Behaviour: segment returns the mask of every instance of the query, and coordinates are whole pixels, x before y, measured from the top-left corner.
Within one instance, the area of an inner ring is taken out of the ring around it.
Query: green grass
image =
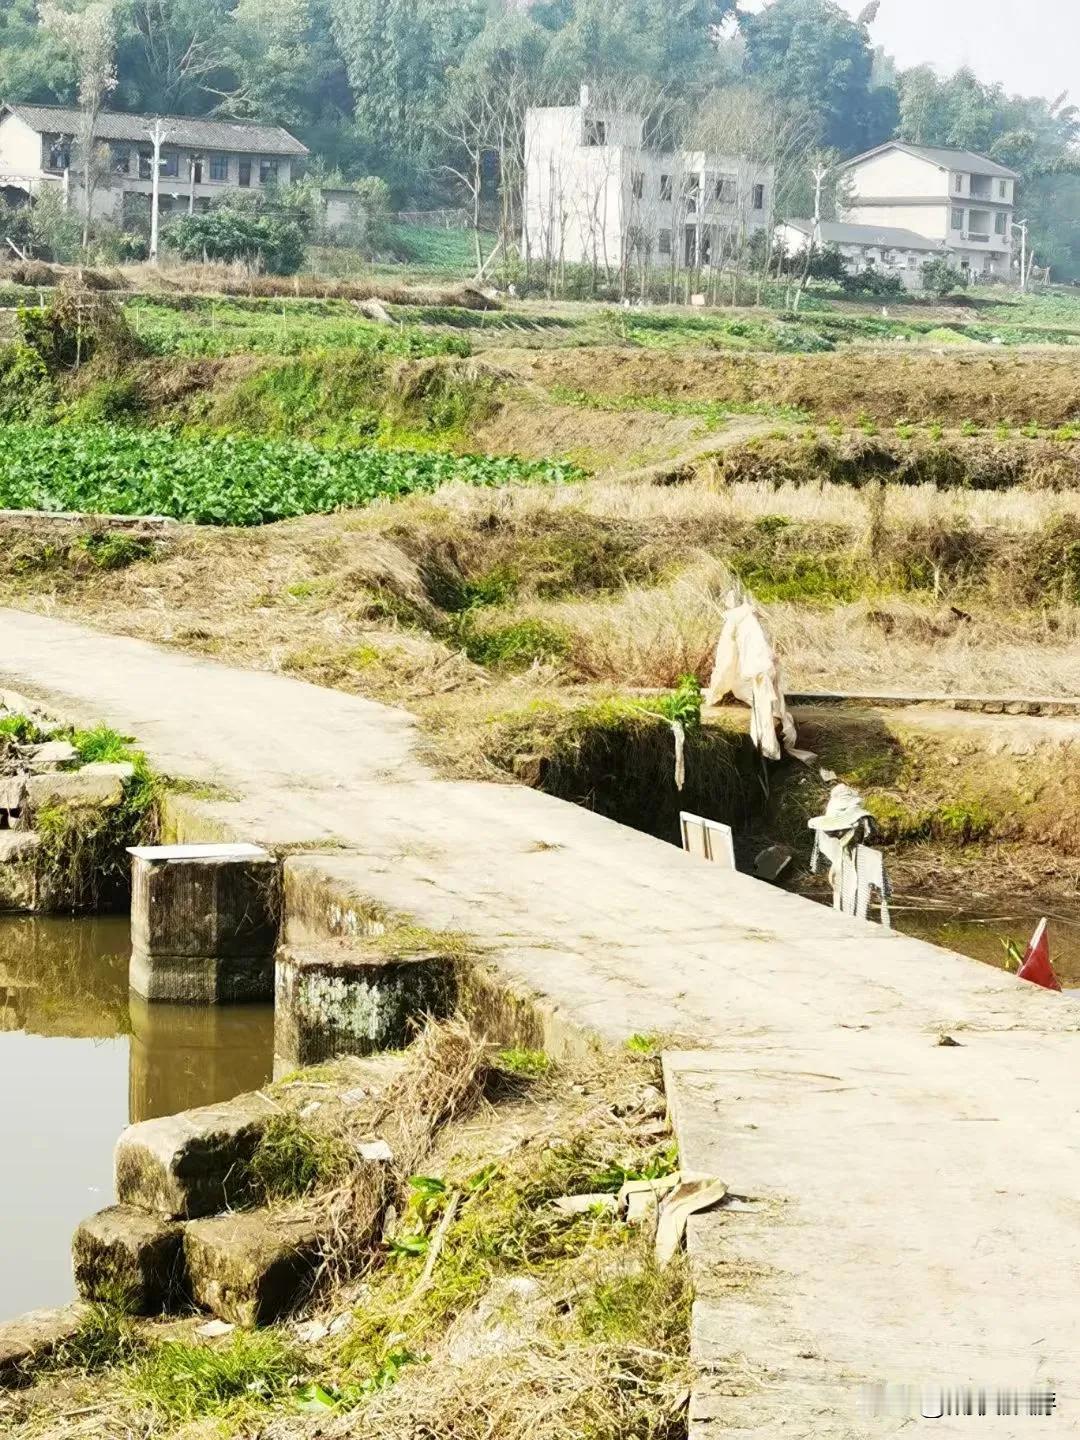
[[[685,400],[661,396],[637,395],[608,396],[554,385],[549,391],[552,400],[558,403],[615,413],[646,411],[678,417],[700,418],[707,426],[719,428],[736,415],[756,416],[800,422],[810,419],[807,413],[791,406],[775,405],[764,402]]]
[[[165,429],[130,430],[113,426],[80,427],[13,425],[0,428],[0,507],[140,515],[163,515],[198,524],[258,525],[294,516],[365,505],[377,499],[431,491],[448,482],[493,486],[514,483],[567,483],[581,478],[583,472],[566,463],[369,448],[325,449],[309,443],[230,436],[184,437]]]
[[[547,1074],[551,1068],[551,1059],[545,1052],[541,1051],[517,1048],[510,1048],[499,1051],[495,1058],[495,1062],[499,1069],[513,1075],[529,1079],[539,1078]]]
[[[92,728],[72,731],[70,738],[82,764],[96,763],[137,762],[141,757],[132,748],[132,739],[103,724]]]
[[[30,717],[19,714],[9,714],[0,717],[0,739],[10,739],[22,745],[41,743],[46,737],[45,733]]]
[[[336,300],[214,299],[207,297],[186,297],[175,303],[141,297],[126,301],[122,313],[143,349],[158,356],[198,356],[219,357],[243,353],[289,356],[320,349],[350,348],[412,358],[439,355],[467,356],[471,349],[466,337],[409,325],[390,327],[363,319],[349,302]]]
[[[117,1295],[114,1299],[89,1303],[74,1334],[63,1342],[49,1359],[46,1369],[73,1370],[87,1374],[129,1364],[144,1352],[145,1343],[128,1315],[128,1303],[125,1296]]]
[[[175,1341],[160,1342],[130,1376],[130,1388],[136,1398],[150,1406],[160,1421],[173,1426],[195,1421],[238,1419],[285,1399],[291,1379],[303,1370],[303,1361],[279,1330],[249,1332],[237,1331],[224,1342],[213,1345]]]
[[[468,657],[476,663],[492,669],[511,671],[525,670],[536,664],[562,659],[569,652],[571,641],[568,631],[539,619],[529,618],[481,629],[474,628],[472,612],[466,612],[458,629],[458,637]]]
[[[474,236],[471,230],[435,228],[412,225],[396,224],[389,228],[394,249],[410,267],[424,273],[442,276],[470,276],[475,273],[476,265]],[[481,234],[481,253],[486,257],[495,241],[493,235]]]
[[[293,1199],[306,1195],[346,1174],[351,1159],[345,1142],[327,1132],[319,1132],[309,1128],[294,1114],[283,1113],[273,1117],[263,1134],[249,1164],[249,1170],[256,1194],[265,1202]]]

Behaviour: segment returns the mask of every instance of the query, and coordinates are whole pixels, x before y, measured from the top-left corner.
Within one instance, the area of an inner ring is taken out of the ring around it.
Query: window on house
[[[153,150],[149,148],[140,148],[139,153],[139,177],[141,180],[148,181],[152,179],[153,156]]]
[[[672,252],[672,231],[669,229],[660,229],[658,239],[658,253],[663,256],[670,256]]]
[[[910,270],[915,270],[918,265],[918,257],[913,251],[907,255],[907,268]]]
[[[635,199],[642,199],[644,194],[644,182],[645,178],[643,172],[635,172],[632,176],[632,194]]]
[[[203,157],[199,156],[191,156],[189,159],[189,177],[193,184],[200,185],[203,180],[204,164]]]
[[[954,188],[956,193],[962,193],[964,188],[963,175],[957,174],[955,177]]]
[[[243,157],[239,160],[238,167],[238,183],[240,187],[246,188],[250,187],[251,179],[252,166],[250,158]]]
[[[131,146],[115,144],[111,146],[112,172],[118,176],[128,175],[130,170]]]
[[[229,160],[227,155],[216,154],[211,156],[209,162],[209,177],[211,181],[220,182],[226,182],[229,177]]]
[[[590,147],[601,147],[607,144],[607,126],[604,120],[586,119],[584,126],[584,145]]]
[[[999,197],[1003,199],[1008,199],[1008,182],[1002,179],[999,183]]]
[[[277,183],[278,173],[278,161],[275,159],[263,158],[260,162],[259,176],[260,184],[265,185]]]
[[[995,216],[995,231],[997,235],[1002,236],[1007,233],[1007,216],[1005,212],[997,212]]]
[[[962,231],[964,227],[964,210],[960,208],[953,208],[951,216],[951,226],[954,231]]]
[[[765,188],[764,184],[756,184],[753,188],[753,210],[758,211],[763,210],[765,205]]]
[[[179,153],[175,151],[171,153],[162,153],[160,164],[160,173],[163,178],[177,178],[179,174]]]
[[[660,176],[660,196],[661,200],[670,202],[673,198],[673,184],[671,175],[665,175]]]
[[[71,137],[60,135],[51,135],[44,137],[43,148],[43,168],[49,171],[62,172],[70,167],[71,159]]]

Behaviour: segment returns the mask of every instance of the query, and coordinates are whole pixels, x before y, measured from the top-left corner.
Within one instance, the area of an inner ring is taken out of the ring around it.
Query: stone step
[[[258,1211],[190,1221],[184,1228],[183,1246],[192,1299],[222,1320],[248,1327],[271,1323],[298,1306],[308,1296],[323,1252],[318,1227],[310,1217]]]
[[[121,1295],[133,1314],[152,1315],[168,1310],[185,1291],[181,1225],[138,1207],[123,1204],[109,1207],[81,1222],[72,1241],[73,1267],[77,1291],[84,1300],[114,1301]]]
[[[30,1383],[35,1367],[54,1353],[59,1346],[74,1336],[87,1312],[87,1307],[79,1302],[64,1307],[32,1311],[0,1325],[0,1388],[16,1388]]]
[[[257,1094],[131,1125],[119,1136],[114,1155],[116,1196],[120,1204],[137,1206],[167,1218],[195,1218],[250,1204],[253,1197],[249,1168],[250,1160],[269,1121],[279,1110],[268,1100]]]
[[[0,912],[34,909],[37,893],[37,853],[40,843],[38,835],[30,831],[1,830],[0,835]]]
[[[207,1004],[271,999],[280,907],[280,865],[272,854],[252,844],[132,847],[132,928],[131,989],[148,1001]]]

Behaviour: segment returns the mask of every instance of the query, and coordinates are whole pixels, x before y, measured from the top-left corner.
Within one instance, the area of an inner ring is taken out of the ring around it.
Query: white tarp
[[[764,757],[778,761],[782,754],[778,728],[788,749],[793,751],[798,740],[795,725],[786,703],[778,659],[765,632],[759,615],[751,602],[729,606],[725,614],[725,623],[717,648],[713,674],[705,698],[706,705],[718,705],[729,693],[751,708],[751,739]]]

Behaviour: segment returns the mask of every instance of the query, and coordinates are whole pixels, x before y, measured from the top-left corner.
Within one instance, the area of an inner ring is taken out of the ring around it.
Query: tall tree
[[[819,116],[820,142],[849,155],[891,137],[897,122],[897,96],[891,86],[875,84],[875,56],[867,26],[874,13],[870,6],[856,22],[833,0],[775,0],[763,12],[742,17],[741,28],[746,44],[746,64],[749,75],[759,78],[778,98],[802,105]]]
[[[0,97],[10,100],[36,101],[46,103],[73,98],[77,82],[76,68],[64,46],[40,24],[36,0],[4,0],[0,5]]]
[[[625,0],[619,5],[607,0],[573,0],[572,5],[550,0],[533,10],[534,19],[556,33],[550,50],[549,73],[571,88],[589,75],[641,76],[664,88],[676,87],[682,92],[694,90],[711,74],[722,24],[735,13],[736,0]]]
[[[217,101],[217,93],[230,84],[225,41],[234,0],[124,0],[118,8],[117,99],[125,108],[161,113],[202,114]]]
[[[333,0],[334,32],[354,96],[356,128],[374,171],[393,181],[400,191],[415,187],[417,173],[432,168],[438,140],[438,121],[444,100],[448,73],[459,65],[470,43],[483,28],[487,12],[485,0]]]

